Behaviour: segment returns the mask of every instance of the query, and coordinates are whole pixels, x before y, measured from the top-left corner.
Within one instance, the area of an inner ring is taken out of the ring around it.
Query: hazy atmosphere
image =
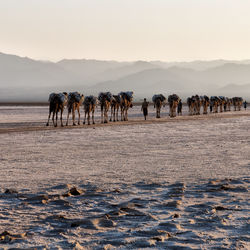
[[[97,0],[56,0],[52,1],[48,0],[0,0],[0,23],[1,37],[0,46],[2,52],[39,59],[58,61],[65,58],[130,61],[145,60],[180,61],[226,59],[250,59],[250,52],[248,48],[250,42],[250,18],[249,13],[250,1],[220,0],[176,0],[107,0],[103,1]]]
[[[250,170],[250,1],[222,0],[0,0],[0,236],[0,249],[72,249],[76,250],[187,249],[250,249],[250,208],[249,204]]]
[[[248,100],[250,96],[250,51],[248,47],[250,43],[250,18],[248,14],[250,3],[246,1],[220,0],[222,1],[188,0],[171,1],[167,0],[148,0],[118,1],[114,0],[100,1],[95,0],[87,1],[73,1],[59,0],[51,1],[12,0],[0,2],[0,28],[1,32],[0,51],[0,101],[47,101],[49,92],[58,91],[79,91],[85,94],[96,94],[100,91],[107,90],[115,93],[121,90],[134,90],[136,100],[146,97],[151,97],[155,93],[161,92],[167,95],[175,91],[184,98],[193,93],[213,95],[241,95]]]

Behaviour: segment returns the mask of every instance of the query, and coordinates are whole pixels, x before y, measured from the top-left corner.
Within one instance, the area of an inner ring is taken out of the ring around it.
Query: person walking
[[[246,100],[243,102],[244,107],[245,111],[247,107],[247,103]]]
[[[142,104],[141,111],[143,111],[144,118],[146,121],[146,117],[148,116],[148,109],[149,101],[148,103],[145,97],[144,100]]]
[[[180,98],[180,100],[177,107],[177,111],[178,115],[182,115],[182,101]]]

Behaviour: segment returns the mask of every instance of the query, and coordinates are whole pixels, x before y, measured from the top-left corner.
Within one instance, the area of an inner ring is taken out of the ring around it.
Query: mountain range
[[[110,91],[115,94],[121,91],[132,90],[135,95],[135,100],[139,100],[144,97],[151,98],[154,94],[161,93],[165,95],[176,93],[185,99],[188,95],[197,94],[239,96],[250,100],[250,60],[234,61],[221,60],[207,61],[179,62],[144,61],[128,62],[107,61],[80,59],[65,59],[58,62],[41,61],[19,56],[0,53],[0,102],[20,102],[47,101],[50,92],[73,91],[78,91],[86,95],[92,94],[96,95],[101,91]]]

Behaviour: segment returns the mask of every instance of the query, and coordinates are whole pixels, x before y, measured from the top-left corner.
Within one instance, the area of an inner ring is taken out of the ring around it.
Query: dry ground
[[[165,108],[161,119],[155,119],[152,107],[148,121],[144,122],[138,106],[130,111],[130,121],[125,123],[120,122],[101,125],[97,113],[97,125],[61,128],[45,127],[47,116],[47,107],[22,107],[0,107],[0,185],[1,189],[0,200],[0,246],[6,247],[71,248],[107,249],[112,248],[129,249],[133,248],[194,249],[206,248],[211,249],[236,249],[249,247],[249,213],[250,111],[231,112],[190,117],[186,115],[172,119],[168,117],[168,113]]]

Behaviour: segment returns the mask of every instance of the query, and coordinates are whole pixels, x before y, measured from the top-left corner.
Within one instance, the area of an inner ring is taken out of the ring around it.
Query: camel
[[[211,104],[213,111],[214,109],[214,113],[218,113],[219,98],[216,96],[211,96],[210,99],[210,106]]]
[[[201,104],[203,108],[203,114],[207,114],[207,110],[209,105],[209,97],[205,95],[204,96],[200,96]]]
[[[178,95],[174,94],[170,95],[169,94],[168,99],[169,106],[170,114],[169,112],[170,117],[176,117],[176,109],[180,99]]]
[[[92,123],[95,124],[94,119],[94,115],[96,104],[96,97],[95,97],[91,95],[92,96],[86,96],[83,103],[85,114],[85,115],[84,119],[83,124],[85,124],[86,118],[87,114],[88,116],[88,125],[90,125],[90,113],[92,113]]]
[[[125,92],[120,92],[119,95],[121,99],[120,107],[121,111],[121,121],[128,121],[128,109],[133,107],[132,101],[133,99],[133,93],[132,91],[129,91]]]
[[[165,107],[166,99],[166,97],[161,94],[156,94],[158,95],[154,95],[152,98],[152,100],[154,104],[154,108],[156,108],[156,118],[160,118],[160,113],[162,105],[164,107]]]
[[[195,95],[194,98],[195,99],[194,112],[196,115],[200,115],[200,110],[201,104],[200,97],[197,95]]]
[[[225,108],[224,106],[224,111],[228,111],[231,111],[231,107],[232,103],[233,103],[232,98],[230,98],[226,97],[226,101],[225,105],[226,106],[226,110],[225,109]]]
[[[187,102],[189,109],[189,115],[199,115],[200,113],[201,101],[199,96],[197,95],[193,96],[192,96],[188,98],[187,97]]]
[[[231,109],[232,99],[227,97],[224,97],[224,112],[231,111]]]
[[[121,102],[121,100],[120,95],[113,95],[112,99],[111,100],[111,115],[110,120],[111,122],[113,117],[113,122],[118,121],[118,113]]]
[[[108,111],[111,103],[112,95],[110,92],[101,92],[98,97],[99,103],[100,101],[101,111],[101,123],[108,123]]]
[[[219,96],[219,102],[220,112],[223,112],[223,109],[226,102],[226,98],[223,96]]]
[[[243,101],[242,97],[233,97],[232,99],[234,107],[235,112],[236,110],[240,111],[241,109],[242,103],[243,105]]]
[[[68,96],[68,102],[67,106],[68,112],[66,126],[68,126],[68,122],[70,113],[72,112],[73,127],[74,125],[75,127],[75,112],[77,109],[78,115],[78,125],[80,125],[80,107],[84,99],[84,95],[82,95],[78,92],[70,92]]]
[[[56,128],[57,126],[58,114],[59,110],[61,114],[60,117],[61,125],[63,128],[62,116],[64,108],[67,104],[68,98],[68,94],[65,92],[61,93],[51,93],[49,97],[49,113],[48,120],[46,126],[49,126],[49,122],[51,114],[52,112],[53,114],[52,118],[53,124]],[[54,117],[56,113],[56,122],[54,121]]]
[[[189,115],[193,115],[194,113],[194,107],[195,103],[194,105],[195,102],[194,97],[193,99],[193,95],[192,97],[188,97],[187,99],[187,103],[189,110]]]

